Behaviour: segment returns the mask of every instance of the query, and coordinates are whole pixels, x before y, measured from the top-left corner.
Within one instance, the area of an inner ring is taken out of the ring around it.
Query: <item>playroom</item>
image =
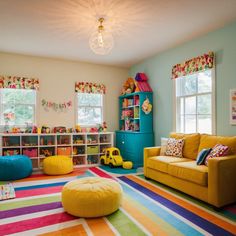
[[[118,1],[114,0],[62,0],[58,1],[0,0],[0,211],[0,235],[166,235],[236,235],[236,83],[235,72],[236,50],[236,2],[232,0],[187,1],[137,0]]]

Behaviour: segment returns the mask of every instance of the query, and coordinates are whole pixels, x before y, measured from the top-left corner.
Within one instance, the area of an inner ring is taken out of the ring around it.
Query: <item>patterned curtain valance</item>
[[[172,71],[172,79],[175,79],[179,77],[185,76],[192,73],[209,69],[213,68],[214,60],[214,53],[212,52],[207,53],[209,54],[205,54],[184,62],[180,64],[173,66]]]
[[[106,92],[106,88],[104,84],[91,83],[87,82],[76,82],[75,85],[75,92],[82,93],[96,93],[105,94]]]
[[[5,88],[22,89],[30,89],[39,90],[39,80],[34,78],[29,78],[13,76],[0,76],[0,88]]]

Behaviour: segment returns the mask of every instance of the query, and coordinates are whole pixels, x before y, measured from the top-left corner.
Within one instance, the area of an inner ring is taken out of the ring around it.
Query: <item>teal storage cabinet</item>
[[[143,166],[143,149],[146,147],[150,147],[154,145],[153,122],[153,114],[152,107],[153,103],[152,92],[138,92],[125,95],[119,97],[119,131],[116,131],[116,147],[120,149],[123,160],[133,161],[133,167],[135,168]]]

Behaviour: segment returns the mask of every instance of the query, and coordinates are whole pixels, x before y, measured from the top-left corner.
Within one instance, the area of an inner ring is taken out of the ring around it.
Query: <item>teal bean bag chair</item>
[[[21,179],[31,175],[32,171],[32,163],[29,157],[28,157],[24,155],[13,155],[11,156],[0,156],[0,180],[4,181]]]

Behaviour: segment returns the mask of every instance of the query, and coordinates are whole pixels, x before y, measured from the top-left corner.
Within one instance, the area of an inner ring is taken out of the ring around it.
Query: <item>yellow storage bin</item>
[[[87,152],[88,156],[90,154],[98,154],[99,152],[99,147],[97,146],[90,146],[88,147],[87,148]]]

